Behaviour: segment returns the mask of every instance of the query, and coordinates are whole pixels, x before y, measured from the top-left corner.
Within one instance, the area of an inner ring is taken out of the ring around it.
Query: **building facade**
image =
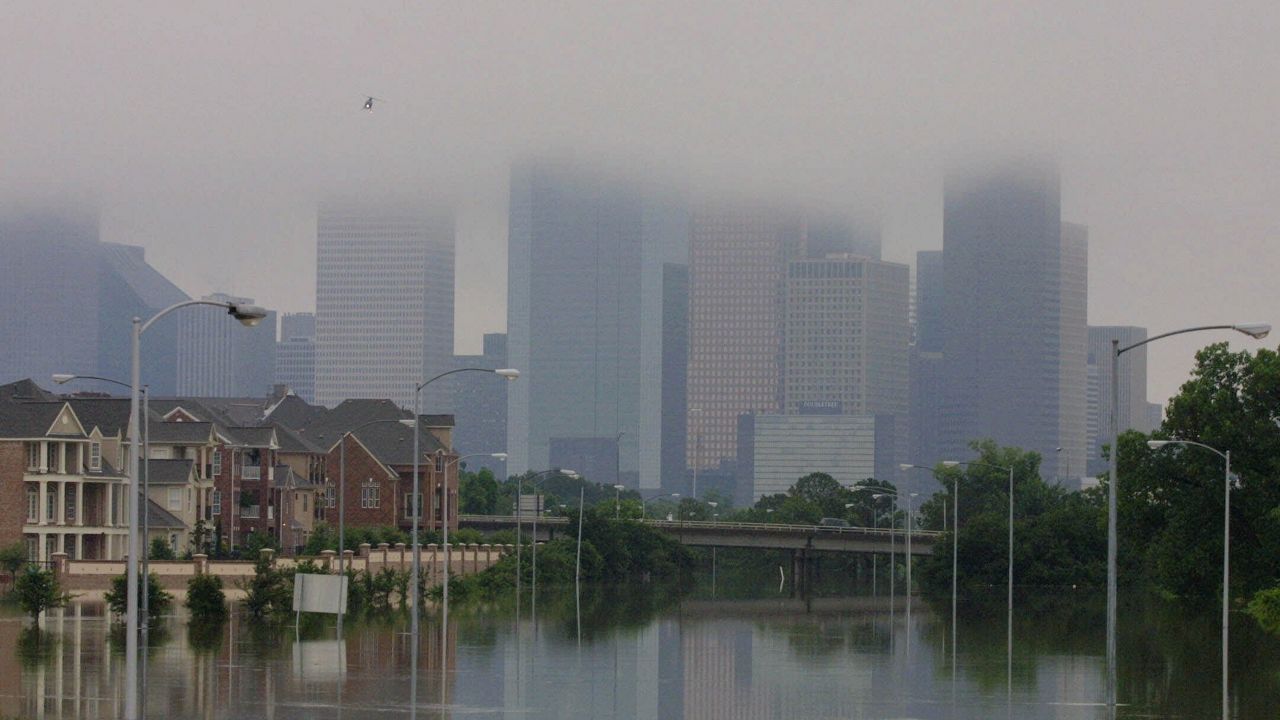
[[[881,449],[891,473],[899,458],[906,459],[910,400],[909,387],[909,267],[842,253],[821,259],[796,260],[789,264],[785,284],[785,300],[783,384],[784,412],[789,415],[806,414],[813,409],[839,414],[880,416],[893,437],[888,446]]]
[[[495,453],[505,453],[507,446],[507,394],[511,383],[482,373],[459,373],[449,379],[455,424],[453,436],[455,449],[460,456],[477,455],[466,460],[467,470],[474,472],[484,468],[491,470],[498,479],[507,478],[506,461],[486,456]],[[483,353],[479,355],[454,357],[454,368],[473,368],[496,369],[508,367],[507,334],[487,333],[483,339]]]
[[[454,335],[454,225],[451,215],[418,208],[386,208],[331,204],[320,207],[317,232],[316,369],[315,401],[330,408],[349,398],[389,398],[407,409],[412,405],[414,386],[452,366]],[[437,407],[448,399],[442,388],[429,387],[425,400]]]
[[[784,493],[802,477],[815,472],[824,472],[846,486],[876,476],[877,417],[869,415],[817,415],[748,414],[740,418],[740,432],[743,442],[739,449],[737,502],[751,504],[766,495]]]
[[[1120,358],[1118,379],[1112,378],[1112,340],[1118,341],[1121,348],[1146,340],[1148,336],[1147,328],[1132,326],[1090,326],[1088,330],[1088,360],[1090,372],[1097,376],[1097,401],[1089,409],[1089,426],[1092,431],[1087,440],[1090,475],[1098,475],[1105,472],[1107,463],[1102,454],[1102,446],[1110,444],[1112,383],[1117,381],[1120,398],[1117,415],[1118,429],[1122,432],[1132,429],[1148,433],[1159,425],[1152,422],[1147,397],[1147,351],[1145,346],[1124,353]]]
[[[765,206],[704,201],[691,213],[689,257],[689,356],[687,374],[688,434],[687,463],[702,470],[719,467],[722,461],[737,459],[737,418],[746,412],[773,413],[781,410],[785,279],[787,263],[804,255],[806,244],[805,224],[799,216]]]
[[[143,248],[100,242],[96,218],[92,214],[69,212],[33,212],[0,215],[0,257],[4,258],[5,282],[0,283],[0,339],[0,383],[32,377],[45,384],[53,373],[71,373],[123,379],[130,375],[130,323],[133,316],[147,318],[169,305],[189,298],[147,263]],[[156,393],[172,393],[175,388],[176,317],[165,317],[150,328],[144,340],[141,371],[143,380]],[[77,384],[79,391],[96,388],[88,381]],[[103,384],[95,389],[111,390]]]
[[[1027,165],[976,176],[950,178],[946,186],[944,211],[945,295],[943,356],[944,382],[941,416],[941,450],[950,459],[964,460],[971,456],[970,442],[985,438],[1040,453],[1042,476],[1055,479],[1076,471],[1072,454],[1060,459],[1057,448],[1072,446],[1077,429],[1083,434],[1082,402],[1064,405],[1064,397],[1073,393],[1083,401],[1087,391],[1084,363],[1071,382],[1065,381],[1064,355],[1079,355],[1070,345],[1080,336],[1073,325],[1084,320],[1076,314],[1064,312],[1064,261],[1059,182],[1056,168],[1045,165]],[[1070,278],[1067,290],[1079,291]],[[1068,277],[1079,271],[1067,268]]]
[[[641,189],[554,164],[535,164],[514,169],[511,180],[508,311],[508,360],[523,376],[509,388],[507,447],[510,474],[550,467],[553,445],[589,449],[591,467],[611,469],[607,477],[587,477],[591,481],[623,484],[635,488],[658,488],[662,484],[663,388],[673,373],[664,363],[664,267],[683,263],[687,245],[687,218],[679,204]]]
[[[915,292],[915,322],[911,352],[910,392],[911,396],[909,458],[906,462],[931,468],[942,460],[940,433],[940,422],[943,364],[944,304],[945,279],[943,253],[939,251],[922,251],[917,253]]]
[[[177,390],[179,395],[194,397],[260,397],[269,393],[274,380],[276,343],[275,336],[276,314],[271,311],[258,327],[247,327],[234,319],[223,308],[196,306],[184,310],[179,317],[177,357]],[[211,301],[253,305],[253,300],[218,293],[202,298]]]

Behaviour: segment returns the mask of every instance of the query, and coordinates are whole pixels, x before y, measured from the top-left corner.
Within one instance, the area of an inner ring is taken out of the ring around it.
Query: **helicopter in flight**
[[[376,102],[383,103],[387,102],[385,100],[371,96],[368,96],[366,100],[363,105],[363,109],[369,112],[373,111],[375,101]]]

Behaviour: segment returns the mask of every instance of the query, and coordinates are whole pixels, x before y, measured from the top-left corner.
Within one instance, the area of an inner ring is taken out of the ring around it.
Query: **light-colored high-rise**
[[[390,398],[406,409],[412,406],[414,385],[452,366],[454,310],[454,224],[450,214],[417,208],[396,208],[325,204],[319,210],[317,233],[316,340],[316,402],[331,407],[348,398]],[[431,387],[424,399],[423,412],[437,412],[448,405],[447,389]]]
[[[905,265],[846,254],[796,261],[789,263],[785,287],[783,390],[785,414],[819,413],[882,416],[891,429],[882,436],[891,439],[888,447],[876,448],[882,460],[880,474],[895,472],[899,458],[905,460],[910,399],[908,386],[910,329],[909,318],[909,268]]]
[[[260,325],[249,329],[229,316],[225,309],[198,305],[182,313],[178,320],[177,373],[177,391],[179,395],[201,397],[264,397],[270,392],[275,370],[276,329],[276,314],[271,311]],[[219,294],[205,296],[206,300],[253,305],[253,299]]]
[[[737,417],[748,412],[773,413],[780,411],[782,400],[783,323],[785,275],[788,262],[803,256],[806,246],[805,224],[800,217],[771,207],[732,203],[705,203],[692,212],[690,226],[688,409],[688,463],[701,469],[713,468],[726,459],[737,460]]]

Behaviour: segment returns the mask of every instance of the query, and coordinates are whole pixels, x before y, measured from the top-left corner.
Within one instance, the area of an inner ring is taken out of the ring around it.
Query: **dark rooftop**
[[[153,485],[186,484],[190,479],[194,461],[187,459],[151,459],[147,461],[148,474],[147,483]]]

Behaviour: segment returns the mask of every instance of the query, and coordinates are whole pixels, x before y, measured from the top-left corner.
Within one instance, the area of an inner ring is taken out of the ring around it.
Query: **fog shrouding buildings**
[[[806,243],[805,225],[801,216],[767,206],[718,201],[701,203],[691,214],[690,227],[688,405],[688,435],[687,462],[700,470],[718,467],[723,460],[736,461],[738,417],[749,412],[772,413],[781,411],[785,276],[788,261],[804,257]]]
[[[331,407],[348,398],[388,398],[407,409],[413,404],[414,386],[452,366],[454,326],[454,223],[451,214],[430,209],[334,203],[320,206],[317,228],[316,315],[316,402]],[[424,408],[438,409],[448,403],[447,388],[433,386],[424,391]]]
[[[1090,326],[1088,330],[1088,359],[1090,371],[1097,376],[1097,401],[1089,408],[1091,433],[1088,439],[1088,456],[1089,474],[1095,476],[1106,471],[1107,463],[1102,455],[1102,445],[1111,443],[1112,353],[1112,340],[1118,340],[1121,347],[1144,341],[1148,338],[1147,328],[1132,326]],[[1147,349],[1143,345],[1120,356],[1118,381],[1119,399],[1117,421],[1120,432],[1132,429],[1149,432],[1158,425],[1159,405],[1156,411],[1157,422],[1152,423],[1150,405],[1147,401]]]
[[[130,372],[130,326],[132,317],[148,318],[170,305],[189,297],[147,263],[143,248],[99,241],[98,224],[93,215],[74,211],[13,213],[0,218],[0,256],[4,260],[5,280],[0,286],[0,383],[30,377],[48,385],[51,373],[91,374],[127,382]],[[176,391],[176,317],[170,316],[157,321],[143,337],[141,376],[156,394]],[[75,390],[95,389],[92,382],[79,382]]]
[[[206,306],[195,306],[184,310],[178,319],[177,392],[181,395],[195,397],[265,397],[271,390],[275,373],[276,329],[276,313],[271,311],[257,327],[246,327],[229,315],[225,309]],[[241,304],[253,304],[253,299],[220,294],[208,295],[202,299]]]
[[[280,338],[276,348],[274,383],[286,386],[301,398],[309,403],[315,403],[315,315],[311,313],[287,313],[280,316]]]
[[[878,449],[881,460],[876,476],[892,477],[900,458],[906,458],[910,398],[908,386],[910,332],[909,315],[909,267],[848,254],[832,254],[823,259],[796,260],[788,264],[785,285],[783,392],[785,414],[873,415],[881,418],[890,440]]]
[[[508,391],[508,471],[515,473],[557,466],[578,470],[595,481],[652,489],[662,485],[663,386],[681,368],[664,366],[664,322],[664,277],[669,266],[685,264],[688,238],[687,215],[679,204],[653,198],[648,192],[554,164],[530,164],[514,169],[511,181],[508,263],[508,359],[523,375]]]
[[[944,366],[941,449],[951,460],[971,457],[969,442],[986,438],[1040,453],[1044,478],[1061,478],[1084,470],[1075,466],[1073,442],[1084,433],[1083,400],[1088,390],[1085,363],[1073,374],[1063,371],[1064,355],[1080,355],[1068,345],[1084,339],[1074,326],[1085,322],[1078,308],[1083,298],[1072,296],[1064,311],[1064,275],[1066,294],[1077,293],[1083,251],[1068,250],[1065,270],[1058,173],[1054,167],[1038,165],[973,177],[949,179],[945,193],[944,222],[945,283]],[[1074,392],[1081,402],[1064,405],[1064,397]]]

